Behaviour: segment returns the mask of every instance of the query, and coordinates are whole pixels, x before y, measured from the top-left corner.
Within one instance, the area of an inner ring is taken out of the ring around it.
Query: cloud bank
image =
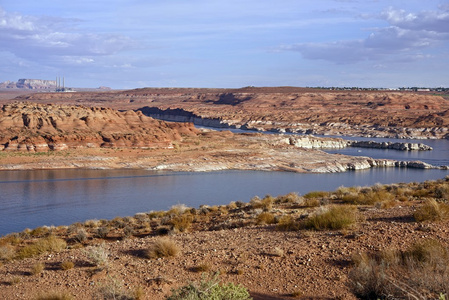
[[[28,16],[15,13],[8,13],[0,7],[0,51],[4,51],[9,52],[20,58],[37,62],[45,62],[47,65],[49,61],[54,60],[58,63],[75,64],[84,64],[93,62],[95,57],[111,55],[135,46],[135,42],[129,38],[125,36],[113,34],[106,34],[88,33],[76,30],[76,26],[79,20],[50,17],[44,17]]]
[[[425,52],[431,49],[442,43],[449,41],[449,6],[441,6],[438,11],[424,11],[417,13],[408,13],[404,10],[397,10],[390,8],[381,13],[379,17],[383,20],[387,22],[389,26],[372,29],[370,34],[365,39],[353,40],[343,40],[331,42],[317,43],[299,43],[280,47],[279,50],[300,52],[305,59],[318,59],[340,64],[356,63],[361,61],[398,60],[406,61],[428,57]]]

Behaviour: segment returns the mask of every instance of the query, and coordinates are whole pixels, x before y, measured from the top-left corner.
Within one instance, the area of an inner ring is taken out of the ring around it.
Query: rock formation
[[[30,79],[20,79],[16,82],[12,82],[8,81],[0,83],[0,88],[7,88],[28,89],[42,89],[46,90],[51,89],[55,89],[56,87],[56,80],[52,80]]]
[[[198,131],[189,123],[169,123],[148,117],[139,112],[129,111],[122,112],[108,108],[55,105],[47,105],[20,103],[3,105],[0,110],[0,150],[38,151],[59,150],[71,148],[102,147],[146,148],[159,147],[172,147],[172,142],[181,141],[183,135],[196,135]]]
[[[226,127],[268,131],[330,135],[350,135],[355,136],[426,139],[431,138],[449,138],[449,101],[443,97],[427,93],[376,91],[335,91],[288,87],[266,88],[247,87],[240,89],[205,89],[149,88],[124,91],[69,93],[37,93],[17,98],[22,101],[57,102],[62,101],[66,103],[112,107],[116,109],[139,109],[147,107],[146,115],[179,121],[187,120],[199,125]]]

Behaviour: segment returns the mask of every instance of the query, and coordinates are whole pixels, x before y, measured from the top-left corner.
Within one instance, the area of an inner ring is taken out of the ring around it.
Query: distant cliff
[[[7,81],[0,83],[0,88],[7,88],[28,89],[44,89],[46,90],[51,89],[55,89],[56,87],[56,80],[51,80],[31,79],[20,79],[16,82]]]

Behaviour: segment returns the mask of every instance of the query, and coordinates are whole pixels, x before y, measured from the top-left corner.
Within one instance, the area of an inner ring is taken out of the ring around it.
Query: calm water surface
[[[449,171],[388,168],[373,169],[335,174],[301,174],[282,172],[230,171],[206,173],[166,173],[137,170],[47,170],[25,171],[0,171],[0,235],[21,231],[26,228],[33,228],[44,225],[66,225],[91,219],[109,219],[119,216],[129,216],[139,212],[147,212],[151,210],[167,210],[170,206],[180,203],[193,207],[197,207],[202,204],[226,204],[232,201],[248,201],[255,195],[262,197],[268,194],[275,196],[295,192],[303,194],[313,190],[334,190],[340,186],[364,186],[379,183],[406,182],[443,178]]]

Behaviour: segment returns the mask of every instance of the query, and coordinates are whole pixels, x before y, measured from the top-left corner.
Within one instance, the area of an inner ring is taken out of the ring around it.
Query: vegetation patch
[[[248,300],[252,299],[248,291],[242,286],[231,283],[224,284],[219,282],[217,274],[210,279],[207,279],[204,275],[200,282],[193,282],[189,284],[178,289],[172,290],[172,294],[165,299],[169,300],[196,300],[215,299],[238,300]]]
[[[180,249],[176,243],[171,240],[167,238],[158,238],[153,244],[150,248],[143,252],[145,257],[153,259],[167,257],[172,257],[177,256],[180,251]]]
[[[417,242],[404,251],[396,250],[386,250],[373,254],[364,253],[353,258],[353,261],[355,265],[349,274],[349,279],[350,285],[354,293],[359,297],[364,299],[447,299],[440,296],[447,297],[449,290],[449,270],[447,267],[449,263],[448,251],[447,246],[436,240],[428,239]]]
[[[439,203],[434,199],[427,199],[423,205],[414,212],[414,217],[417,222],[432,221],[437,221],[444,220],[449,218],[449,205],[445,203]]]
[[[301,229],[327,230],[338,230],[342,229],[347,228],[353,225],[357,222],[357,208],[353,206],[345,205],[332,205],[332,206],[323,208],[323,209],[316,212],[316,213],[301,221],[299,225]]]

